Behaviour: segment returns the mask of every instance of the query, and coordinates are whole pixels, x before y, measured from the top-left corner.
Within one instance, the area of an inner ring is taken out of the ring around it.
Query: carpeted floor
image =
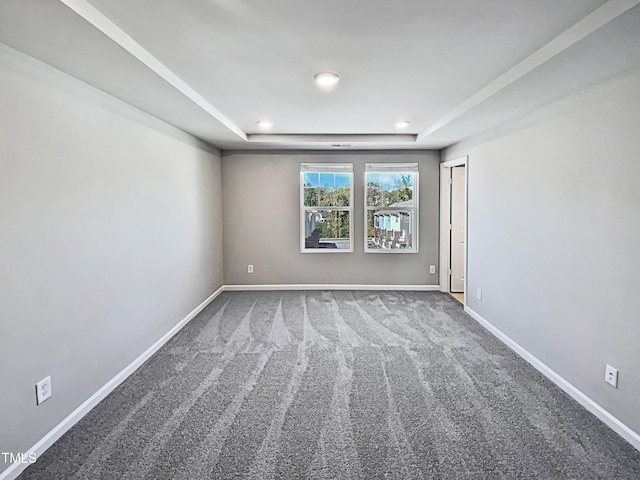
[[[640,479],[640,454],[462,312],[462,305],[449,295],[435,292],[287,291],[223,293],[151,359],[26,470],[19,479],[137,479],[403,479],[597,479]]]

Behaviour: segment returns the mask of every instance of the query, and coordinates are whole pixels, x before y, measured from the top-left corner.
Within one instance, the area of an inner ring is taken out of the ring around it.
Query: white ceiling
[[[355,149],[380,148],[441,148],[505,123],[554,100],[640,66],[640,0],[402,0],[325,0],[321,2],[286,0],[0,0],[0,42],[51,65],[165,121],[223,149],[317,149],[339,144]],[[340,83],[332,90],[319,89],[312,80],[315,72],[332,71],[340,75]],[[275,124],[269,132],[259,131],[256,121],[269,118]],[[397,131],[395,121],[411,120],[409,128]]]

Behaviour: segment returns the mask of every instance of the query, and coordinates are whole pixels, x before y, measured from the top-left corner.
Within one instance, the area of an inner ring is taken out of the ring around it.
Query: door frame
[[[468,277],[468,264],[467,260],[468,254],[468,187],[469,183],[468,164],[468,156],[464,156],[455,159],[443,162],[440,165],[440,273],[439,277],[440,291],[450,293],[450,286],[449,275],[451,242],[450,237],[451,213],[451,168],[459,166],[465,166],[464,211],[465,240],[464,257],[464,288],[465,298],[464,305],[466,308],[468,291],[467,285]]]

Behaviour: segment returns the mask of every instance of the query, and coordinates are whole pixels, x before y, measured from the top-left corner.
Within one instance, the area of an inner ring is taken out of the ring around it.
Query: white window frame
[[[404,254],[419,253],[419,170],[418,163],[366,163],[365,168],[363,181],[364,189],[364,252],[369,253],[384,254],[388,253],[397,254]],[[412,207],[402,207],[402,210],[412,210],[412,216],[411,230],[412,240],[412,248],[408,249],[402,248],[393,249],[369,248],[368,241],[368,213],[373,210],[376,211],[397,211],[398,208],[389,207],[371,206],[367,205],[367,173],[388,173],[391,172],[413,172],[412,185]]]
[[[332,163],[328,164],[302,163],[300,166],[300,249],[301,253],[318,253],[322,254],[333,253],[353,253],[354,251],[354,184],[353,163]],[[305,223],[305,212],[312,210],[320,210],[343,211],[349,212],[349,249],[331,248],[306,248]],[[304,206],[304,174],[307,172],[330,173],[340,173],[349,174],[349,185],[350,191],[349,206],[345,207],[338,207]]]

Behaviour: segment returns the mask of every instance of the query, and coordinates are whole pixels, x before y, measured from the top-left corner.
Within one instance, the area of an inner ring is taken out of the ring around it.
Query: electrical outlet
[[[50,375],[36,384],[36,395],[37,405],[39,405],[51,397],[52,393],[51,384],[51,380]]]
[[[254,272],[254,266],[252,265],[248,265],[248,266],[247,270],[249,274],[255,273]]]
[[[430,265],[430,266],[429,270],[430,274],[435,274],[436,272],[436,266],[434,265]]]
[[[477,287],[476,296],[478,300],[482,300],[482,291],[479,287],[478,289]]]
[[[605,381],[611,385],[615,388],[617,388],[618,372],[618,370],[610,365],[606,364],[605,377]]]

